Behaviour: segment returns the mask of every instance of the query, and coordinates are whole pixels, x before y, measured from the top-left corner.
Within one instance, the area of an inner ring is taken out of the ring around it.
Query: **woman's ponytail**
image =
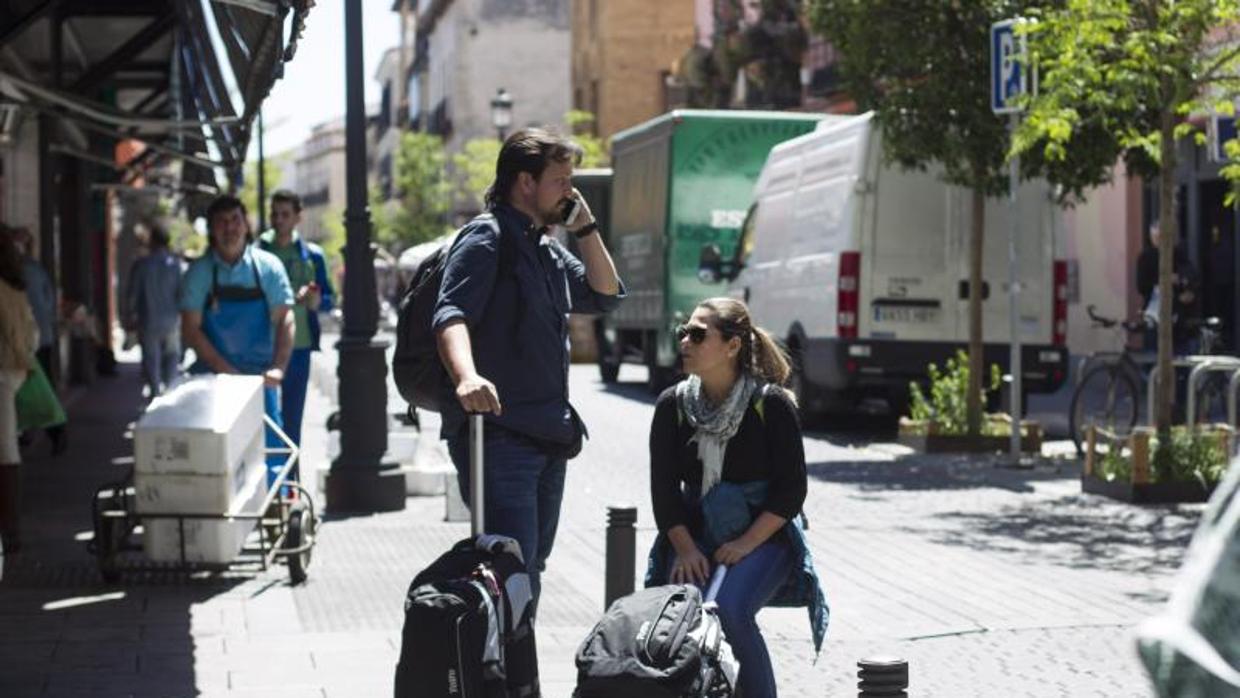
[[[752,371],[755,375],[772,384],[783,386],[787,381],[791,372],[791,365],[787,354],[767,331],[759,327],[754,327],[752,331],[753,350]]]

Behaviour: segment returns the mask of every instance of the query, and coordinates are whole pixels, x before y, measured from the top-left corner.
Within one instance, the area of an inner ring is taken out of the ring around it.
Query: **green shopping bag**
[[[34,367],[30,372],[15,397],[19,431],[43,428],[63,424],[68,420],[54,389],[39,363],[34,361]]]

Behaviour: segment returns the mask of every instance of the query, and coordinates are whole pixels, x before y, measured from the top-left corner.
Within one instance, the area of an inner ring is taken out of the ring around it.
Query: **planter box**
[[[1081,481],[1082,491],[1136,504],[1200,503],[1208,500],[1215,486],[1203,487],[1200,483],[1182,481],[1154,483],[1150,481],[1151,448],[1150,440],[1154,433],[1153,428],[1139,427],[1123,440],[1092,425],[1087,431],[1086,456]],[[1128,447],[1130,454],[1132,480],[1106,480],[1096,474],[1100,454],[1097,449],[1098,444],[1103,441]],[[1233,430],[1225,426],[1216,426],[1208,428],[1220,440],[1225,453],[1231,453],[1231,445],[1234,435]]]
[[[1124,481],[1107,481],[1093,475],[1081,475],[1082,492],[1096,494],[1129,503],[1141,504],[1195,503],[1206,502],[1213,491],[1214,487],[1204,488],[1198,483],[1179,482],[1163,483],[1144,483],[1140,484]]]
[[[997,436],[975,436],[938,433],[937,424],[913,421],[907,418],[900,418],[898,442],[920,453],[1006,453],[1010,448],[1010,439],[1009,435]],[[1041,453],[1042,441],[1042,430],[1038,423],[1030,421],[1022,421],[1021,452],[1035,454]]]

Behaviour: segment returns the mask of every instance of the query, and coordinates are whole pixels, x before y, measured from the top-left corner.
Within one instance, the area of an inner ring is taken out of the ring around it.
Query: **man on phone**
[[[581,151],[575,143],[543,130],[531,128],[513,133],[501,147],[494,180],[485,197],[488,211],[464,226],[449,251],[433,322],[440,354],[454,387],[444,400],[442,437],[447,440],[465,502],[469,500],[469,453],[466,414],[486,414],[484,507],[487,532],[517,539],[529,571],[534,598],[539,597],[539,576],[554,543],[563,492],[566,462],[580,451],[586,428],[568,401],[568,313],[605,313],[617,307],[624,291],[591,211],[571,182],[574,165],[580,161]],[[559,224],[578,239],[580,261],[548,234]]]
[[[281,410],[286,434],[296,443],[300,445],[300,434],[311,361],[311,353],[320,349],[320,326],[318,313],[332,310],[334,294],[328,277],[324,253],[319,246],[304,240],[296,229],[300,221],[302,204],[299,195],[287,190],[278,190],[271,196],[270,213],[272,228],[261,235],[259,243],[261,248],[274,254],[283,263],[295,296],[293,309],[295,328],[293,349],[281,390]]]

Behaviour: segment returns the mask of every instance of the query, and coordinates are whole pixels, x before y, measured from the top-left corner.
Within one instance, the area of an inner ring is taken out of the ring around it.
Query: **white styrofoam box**
[[[256,527],[257,521],[252,519],[236,520],[184,519],[185,562],[228,564],[238,556],[247,537]],[[160,562],[179,562],[181,558],[181,529],[177,519],[149,519],[143,519],[143,540],[144,552],[149,559]],[[268,491],[265,469],[256,468],[245,484],[242,497],[238,497],[233,507],[226,514],[256,513]]]
[[[245,495],[245,489],[256,471],[265,473],[265,431],[257,430],[251,437],[250,443],[230,470],[219,474],[154,473],[134,470],[135,508],[138,513],[170,513],[223,514],[231,510],[238,499]]]
[[[192,474],[196,475],[223,474],[235,468],[252,442],[255,433],[263,433],[263,382],[261,376],[203,375],[187,380],[153,401],[134,428],[135,471],[139,473]]]

